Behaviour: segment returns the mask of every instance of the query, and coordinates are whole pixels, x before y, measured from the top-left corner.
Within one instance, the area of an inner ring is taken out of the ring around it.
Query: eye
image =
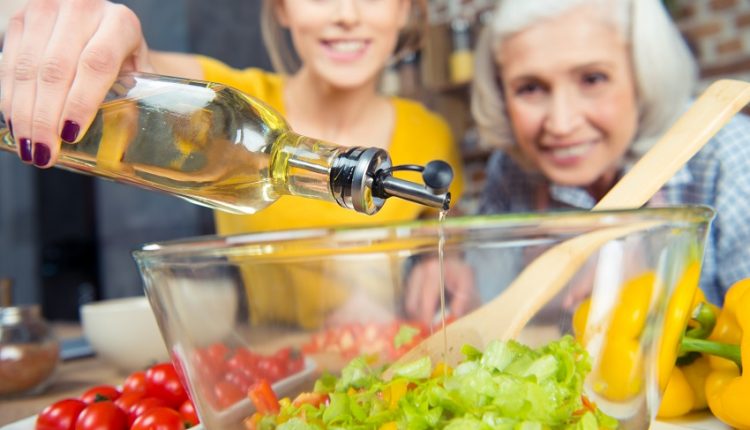
[[[519,96],[529,96],[540,93],[545,89],[540,83],[531,81],[532,82],[526,82],[519,85],[515,86],[514,93]]]
[[[583,74],[582,79],[583,84],[589,86],[593,86],[599,84],[604,83],[609,81],[609,77],[606,73],[600,72],[591,72]]]

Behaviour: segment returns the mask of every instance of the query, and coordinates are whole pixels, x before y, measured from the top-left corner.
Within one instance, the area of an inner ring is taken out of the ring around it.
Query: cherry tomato
[[[256,380],[255,376],[250,372],[245,371],[240,369],[232,369],[225,375],[224,380],[233,384],[240,388],[242,391],[246,391]]]
[[[111,385],[100,385],[91,388],[84,392],[81,396],[81,400],[88,404],[93,403],[97,401],[106,400],[114,401],[121,396],[121,392],[117,388]]]
[[[185,425],[182,418],[178,412],[173,409],[165,407],[160,407],[151,409],[136,419],[130,430],[185,430]]]
[[[155,397],[146,397],[139,400],[131,406],[129,410],[127,411],[128,415],[128,422],[130,425],[140,416],[149,410],[159,407],[169,407],[167,403],[163,399]]]
[[[196,411],[194,405],[191,400],[187,399],[179,408],[178,411],[182,417],[183,421],[191,426],[195,426],[200,422]]]
[[[127,417],[125,413],[111,401],[99,401],[88,405],[82,410],[75,425],[75,430],[126,430],[128,426]]]
[[[135,371],[128,376],[124,381],[122,390],[123,394],[128,393],[135,393],[146,394],[146,371]]]
[[[132,407],[142,399],[145,397],[142,393],[123,393],[118,399],[114,401],[115,405],[122,409],[125,413],[129,415]]]
[[[280,360],[273,357],[263,357],[258,363],[258,371],[261,376],[272,383],[277,381],[285,376],[286,370],[286,365],[282,364]]]
[[[228,358],[231,352],[227,346],[222,343],[215,343],[208,347],[196,350],[193,356],[193,363],[196,370],[202,383],[212,384],[221,379],[228,368]]]
[[[227,381],[219,381],[214,387],[214,397],[216,401],[216,406],[221,410],[226,408],[236,403],[245,397],[245,392],[235,385]]]
[[[76,422],[81,412],[88,404],[79,399],[63,399],[48,406],[38,415],[35,426],[35,430],[74,430]]]
[[[174,408],[178,408],[188,397],[176,370],[171,363],[162,363],[153,366],[146,371],[146,383],[148,396],[157,397],[165,401],[168,407]]]
[[[304,367],[304,357],[300,354],[295,355],[297,356],[292,356],[287,364],[287,369],[286,376],[302,371]]]

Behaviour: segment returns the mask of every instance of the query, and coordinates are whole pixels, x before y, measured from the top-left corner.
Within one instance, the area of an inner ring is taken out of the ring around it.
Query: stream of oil
[[[441,210],[439,214],[438,233],[438,253],[439,273],[440,303],[440,313],[443,337],[443,354],[442,361],[447,363],[448,349],[448,345],[446,327],[446,305],[445,282],[445,267],[444,258],[445,236],[444,222],[447,214],[447,210]]]

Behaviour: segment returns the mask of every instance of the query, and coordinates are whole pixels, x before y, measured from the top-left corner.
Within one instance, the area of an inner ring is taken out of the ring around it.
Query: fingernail
[[[46,144],[38,142],[34,144],[33,153],[33,159],[34,165],[38,167],[42,167],[46,166],[49,162],[50,158],[50,149]]]
[[[14,138],[13,128],[12,123],[10,119],[8,119],[8,127],[11,138]]]
[[[22,161],[27,162],[32,162],[32,147],[30,139],[24,138],[19,139],[20,154]]]
[[[65,120],[63,128],[61,134],[61,139],[68,143],[76,142],[75,141],[79,134],[80,128],[79,124],[73,121]]]

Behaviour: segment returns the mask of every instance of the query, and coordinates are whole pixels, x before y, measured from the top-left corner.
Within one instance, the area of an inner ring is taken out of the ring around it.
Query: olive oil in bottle
[[[437,208],[448,208],[450,198],[446,183],[419,184],[393,177],[391,172],[402,166],[393,167],[386,151],[376,148],[338,146],[294,133],[280,115],[262,102],[227,86],[215,83],[138,73],[122,75],[111,88],[93,123],[78,144],[63,144],[56,166],[176,195],[196,203],[229,212],[251,214],[267,206],[285,194],[334,201],[342,206],[362,213],[373,214],[381,208],[387,198],[394,196]],[[0,149],[15,151],[15,143],[11,137],[4,119],[0,115]],[[427,171],[450,171],[450,166],[441,162],[430,162]],[[446,175],[422,175],[426,178]]]

